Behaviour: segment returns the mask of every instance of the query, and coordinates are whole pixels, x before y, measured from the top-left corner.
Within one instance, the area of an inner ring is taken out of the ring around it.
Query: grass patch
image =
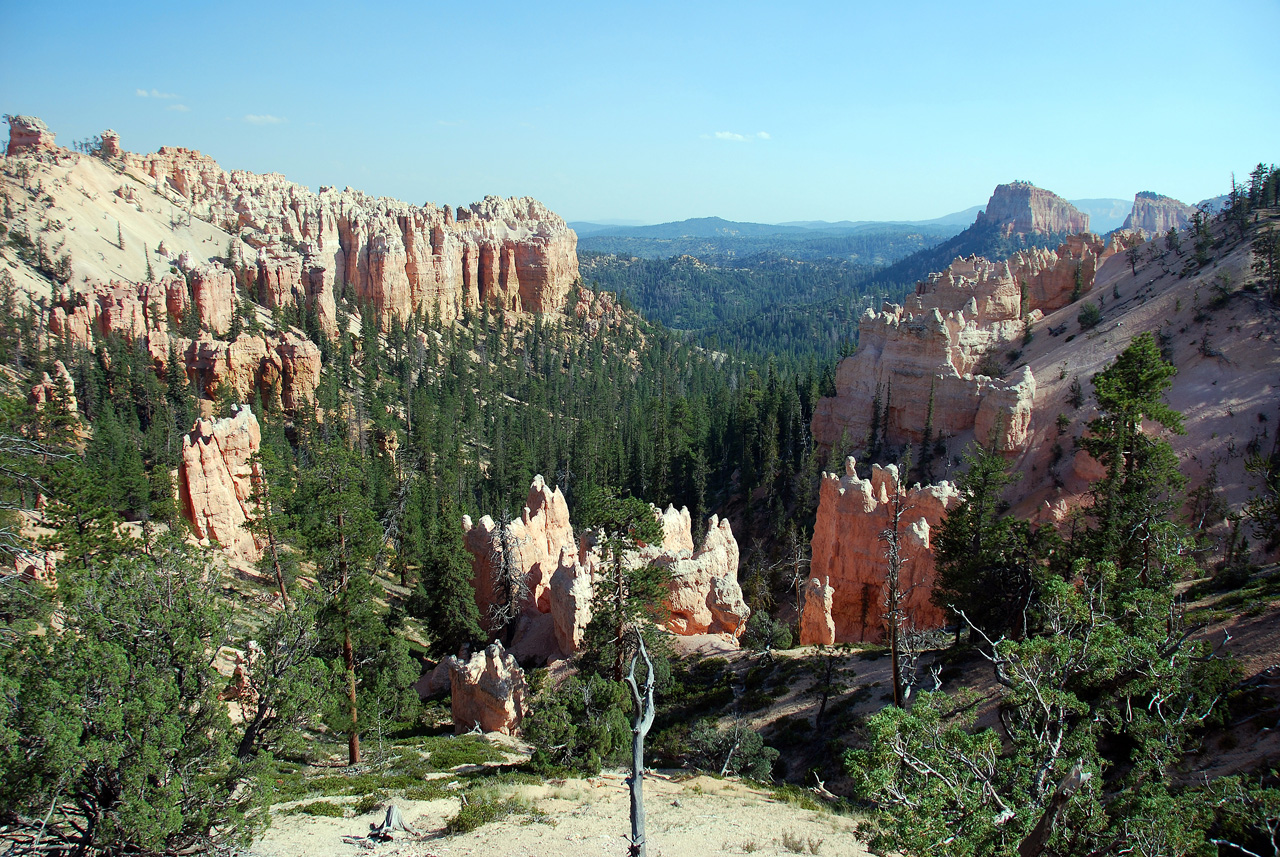
[[[289,810],[286,814],[295,815],[304,815],[314,817],[320,817],[341,818],[345,817],[345,808],[341,805],[328,801],[322,800],[300,805]]]
[[[407,800],[420,801],[432,801],[457,796],[459,792],[446,788],[443,780],[433,779],[408,788],[404,792],[404,796]]]
[[[460,809],[458,813],[446,822],[444,830],[447,835],[454,835],[471,832],[484,825],[515,816],[525,816],[531,821],[549,822],[549,817],[526,801],[516,797],[501,798],[489,792],[474,792]]]

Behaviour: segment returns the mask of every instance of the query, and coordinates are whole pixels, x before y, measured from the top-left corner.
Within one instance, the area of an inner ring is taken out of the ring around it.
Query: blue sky
[[[134,152],[175,145],[199,148],[228,167],[281,172],[302,184],[350,186],[415,202],[468,203],[489,194],[536,196],[570,220],[616,218],[655,222],[711,215],[750,221],[930,218],[985,202],[995,184],[1023,178],[1070,198],[1123,197],[1151,189],[1191,202],[1226,191],[1232,169],[1240,176],[1260,160],[1280,160],[1280,62],[1262,34],[1280,32],[1278,0],[1042,4],[941,2],[683,3],[471,3],[75,2],[0,0],[0,112],[38,114],[66,145],[112,126]]]

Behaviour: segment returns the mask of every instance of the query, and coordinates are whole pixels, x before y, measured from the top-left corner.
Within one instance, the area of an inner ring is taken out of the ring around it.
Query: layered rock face
[[[510,735],[518,729],[525,712],[525,697],[528,691],[524,673],[513,656],[505,651],[500,643],[494,643],[465,661],[455,656],[446,660],[450,676],[452,715],[456,734],[463,734],[478,726],[483,732],[498,732]]]
[[[1165,234],[1171,229],[1178,230],[1187,226],[1196,210],[1195,206],[1187,205],[1175,199],[1152,192],[1145,191],[1136,194],[1131,212],[1124,222],[1122,229],[1136,232],[1146,237]]]
[[[807,581],[802,591],[802,603],[799,640],[802,645],[831,645],[835,643],[835,624],[833,616],[835,589],[829,585],[829,581],[813,577]]]
[[[163,370],[171,352],[184,362],[188,379],[202,395],[210,398],[223,383],[233,388],[243,401],[258,393],[278,392],[283,408],[292,412],[314,397],[321,375],[321,352],[315,344],[292,331],[251,333],[245,330],[235,341],[215,340],[206,332],[191,340],[169,334],[169,319],[179,322],[194,309],[204,326],[225,331],[230,328],[233,303],[231,273],[218,264],[197,267],[192,274],[193,308],[186,281],[180,276],[167,276],[151,283],[93,283],[90,295],[71,297],[51,307],[48,330],[54,339],[65,337],[86,348],[93,348],[93,332],[121,334],[127,341],[144,344],[157,368]]]
[[[184,514],[201,543],[216,541],[233,555],[245,561],[256,561],[261,555],[258,545],[245,526],[254,513],[252,498],[254,480],[257,475],[253,458],[260,448],[261,435],[258,421],[248,406],[241,406],[234,417],[215,420],[199,420],[189,435],[184,436],[178,483]]]
[[[515,553],[528,593],[521,606],[510,649],[515,655],[537,661],[570,656],[579,650],[590,617],[595,577],[608,572],[594,533],[586,532],[576,539],[563,494],[536,476],[520,518],[510,523],[506,541]],[[653,509],[664,530],[662,545],[648,545],[623,558],[630,568],[649,562],[670,568],[673,578],[669,586],[670,619],[667,626],[673,633],[685,635],[709,633],[740,637],[750,614],[737,580],[739,549],[728,521],[712,517],[702,544],[695,549],[689,510],[669,507],[663,512]],[[463,516],[464,544],[472,557],[473,585],[482,617],[499,599],[494,589],[494,570],[501,561],[503,546],[499,525],[488,516],[475,523]]]
[[[1064,199],[1049,191],[1024,182],[1016,182],[997,186],[986,207],[978,216],[975,223],[981,226],[991,226],[1007,234],[1042,234],[1087,232],[1089,228],[1089,217]]]
[[[831,590],[830,616],[835,642],[882,641],[885,633],[884,625],[887,564],[881,533],[892,527],[896,495],[900,500],[902,512],[898,526],[902,565],[898,583],[909,624],[918,629],[941,628],[945,620],[944,613],[930,603],[935,571],[930,535],[948,509],[957,503],[960,495],[949,481],[925,487],[900,485],[897,467],[873,465],[870,479],[863,480],[856,475],[854,458],[846,459],[845,475],[823,473],[812,547],[810,587],[824,579]],[[805,614],[816,614],[810,634],[825,633],[826,606],[809,608],[809,587],[806,588]],[[802,621],[802,643],[806,640]]]
[[[20,115],[7,117],[10,130],[6,154],[11,156],[23,153],[37,154],[43,151],[53,151],[57,149],[54,132],[50,131],[45,123],[37,117]]]
[[[835,397],[819,400],[811,427],[816,441],[827,449],[843,442],[858,450],[870,433],[877,390],[885,410],[880,430],[887,445],[921,442],[932,397],[934,437],[961,436],[973,431],[984,442],[993,427],[1000,425],[999,446],[1010,453],[1025,444],[1037,382],[1026,368],[1004,380],[980,374],[987,354],[1003,362],[1003,352],[1020,340],[1026,326],[1070,302],[1073,293],[1088,294],[1101,263],[1124,247],[1121,237],[1106,241],[1089,234],[1071,236],[1055,250],[1026,249],[999,263],[975,256],[955,260],[946,270],[922,280],[904,306],[886,303],[878,313],[869,309],[859,325],[859,350],[838,366]]]
[[[431,204],[418,206],[353,190],[322,187],[318,193],[286,180],[282,175],[223,170],[214,160],[192,149],[165,147],[150,155],[125,154],[126,163],[186,199],[195,215],[239,236],[258,251],[255,286],[268,307],[291,301],[316,308],[322,323],[333,331],[334,285],[343,282],[362,303],[370,303],[385,317],[405,318],[424,310],[447,321],[458,317],[464,309],[486,303],[513,312],[554,312],[563,309],[568,291],[578,276],[575,234],[560,217],[532,198],[488,198],[456,211]]]

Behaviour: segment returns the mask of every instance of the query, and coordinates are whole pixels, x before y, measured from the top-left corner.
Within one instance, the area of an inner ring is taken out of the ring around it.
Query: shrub
[[[1089,301],[1084,304],[1078,316],[1078,320],[1081,330],[1087,330],[1092,328],[1099,324],[1102,319],[1102,312],[1100,307],[1096,303]]]

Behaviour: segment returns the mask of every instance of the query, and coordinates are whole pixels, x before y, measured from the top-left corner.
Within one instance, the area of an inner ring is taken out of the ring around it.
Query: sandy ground
[[[492,855],[496,857],[561,857],[625,855],[628,847],[629,815],[628,791],[621,772],[607,772],[599,777],[511,789],[548,815],[547,822],[516,817],[479,828],[471,833],[448,837],[440,833],[446,820],[458,812],[458,799],[419,802],[396,799],[408,821],[421,835],[368,847],[343,842],[343,837],[364,836],[386,810],[344,819],[280,816],[249,852],[252,857],[292,857],[296,855],[339,857],[371,852],[382,857],[451,857],[455,855]],[[734,781],[700,777],[680,782],[651,777],[645,781],[649,855],[653,857],[707,857],[711,855],[754,853],[768,855],[800,853],[852,857],[868,854],[854,834],[856,818],[806,810],[773,799],[769,794]]]

